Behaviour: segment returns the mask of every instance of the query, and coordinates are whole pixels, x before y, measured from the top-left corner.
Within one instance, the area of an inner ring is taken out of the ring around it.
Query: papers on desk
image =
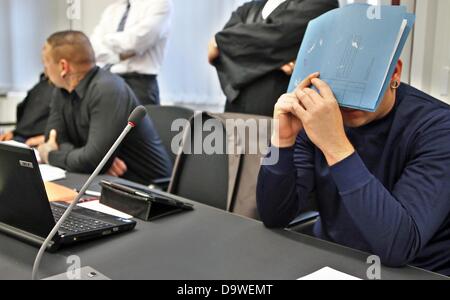
[[[30,147],[23,143],[22,143],[12,140],[3,142],[0,143],[4,144],[20,148],[29,149],[30,149]]]
[[[59,180],[67,178],[66,177],[66,171],[62,169],[48,165],[39,165],[40,172],[44,182],[50,182]]]
[[[303,277],[297,280],[312,281],[323,281],[327,280],[338,281],[348,281],[363,280],[338,271],[328,267],[326,267],[318,271],[307,276]]]
[[[59,180],[67,178],[66,177],[66,171],[62,169],[53,166],[42,164],[39,167],[43,181],[46,182],[50,182]],[[30,147],[25,144],[14,141],[6,141],[8,142],[3,142],[1,143],[16,147],[26,149],[31,149]],[[40,160],[39,152],[35,149],[33,149],[37,159],[38,163],[42,160]]]
[[[0,142],[7,145],[16,147],[26,149],[31,149],[29,146],[23,143],[18,142],[13,140],[9,141],[3,142]],[[40,163],[41,163],[41,159],[39,153],[37,149],[33,149],[36,157],[37,162]]]
[[[300,82],[311,74],[320,71],[321,79],[329,84],[341,106],[371,112],[376,111],[389,85],[397,63],[415,20],[415,16],[406,12],[406,8],[402,6],[371,6],[364,4],[352,4],[329,12],[311,21],[308,26],[297,59],[296,66],[287,92],[293,92]]]
[[[100,203],[100,201],[90,201],[88,202],[78,204],[78,206],[88,209],[106,214],[117,217],[125,219],[131,219],[134,217],[119,211],[111,208]]]

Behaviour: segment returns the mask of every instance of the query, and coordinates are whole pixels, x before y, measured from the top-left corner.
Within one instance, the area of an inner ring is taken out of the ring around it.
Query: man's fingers
[[[283,97],[278,103],[276,108],[281,115],[281,113],[286,114],[291,114],[295,117],[300,119],[305,117],[307,113],[306,109],[303,107],[296,95],[292,94],[287,94],[283,96]]]
[[[295,94],[300,102],[306,110],[310,110],[313,109],[315,101],[306,93],[302,90],[304,89],[297,89]]]
[[[317,88],[321,96],[325,98],[334,98],[334,94],[333,92],[327,83],[318,78],[315,78],[311,80],[312,84]]]
[[[53,128],[50,132],[49,137],[49,142],[53,142],[56,143],[57,137],[57,131],[54,129]]]
[[[283,114],[294,113],[293,104],[295,103],[299,104],[299,101],[295,95],[293,94],[284,94],[280,99],[277,104],[275,108],[276,110],[279,114]]]
[[[122,173],[120,168],[118,164],[117,163],[116,161],[113,165],[113,172],[119,176],[123,175],[120,173]]]
[[[295,112],[294,114],[303,122],[308,114],[304,107],[303,107],[298,103],[295,105],[293,105]]]
[[[13,132],[8,132],[6,133],[5,133],[1,135],[0,136],[0,140],[1,142],[8,141],[12,140],[14,137],[14,136]]]
[[[312,80],[319,77],[321,73],[317,72],[310,75],[305,79],[297,86],[297,90],[299,89],[301,90],[305,88],[310,87],[312,84]]]
[[[127,171],[127,167],[125,163],[125,162],[118,158],[115,158],[115,159],[109,171],[109,173],[113,174],[113,176],[119,177],[124,175]]]
[[[280,68],[286,75],[291,76],[293,73],[295,68],[295,64],[294,62],[290,62],[290,63],[284,65]]]
[[[116,160],[117,166],[122,173],[122,175],[126,173],[128,169],[127,168],[127,164],[126,166],[125,162],[118,158],[116,158]]]
[[[120,175],[117,168],[115,164],[113,164],[110,169],[108,173],[112,176],[116,177],[120,177]]]
[[[323,98],[315,90],[308,88],[306,88],[302,91],[305,93],[316,103],[318,103],[323,102]]]
[[[210,45],[215,48],[218,48],[218,44],[217,44],[215,36],[213,36],[210,41]]]
[[[285,65],[281,67],[281,69],[286,75],[290,75],[291,71],[291,67],[290,69],[289,65]]]
[[[218,47],[218,45],[215,39],[215,37],[213,37],[209,43],[208,46],[208,60],[210,64],[214,64],[214,62],[220,55],[220,51]]]
[[[39,136],[33,137],[31,138],[26,141],[26,145],[28,145],[30,147],[35,147],[40,145],[44,143],[45,143],[45,136],[41,135],[43,136]]]
[[[110,170],[108,172],[109,177],[110,176],[115,177],[119,177],[114,171]]]

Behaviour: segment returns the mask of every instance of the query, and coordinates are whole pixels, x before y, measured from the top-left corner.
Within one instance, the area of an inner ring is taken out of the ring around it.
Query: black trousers
[[[240,90],[240,94],[236,100],[232,102],[227,101],[225,109],[225,112],[257,115],[273,117],[274,107],[281,95],[286,94],[290,80],[290,77],[281,71],[274,71],[256,80]]]
[[[160,101],[159,88],[156,75],[147,75],[135,73],[128,73],[119,75],[126,81],[130,88],[131,88],[142,105],[160,105]]]

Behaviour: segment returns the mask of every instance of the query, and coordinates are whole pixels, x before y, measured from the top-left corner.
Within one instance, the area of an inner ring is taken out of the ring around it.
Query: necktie
[[[126,23],[128,18],[131,6],[131,4],[129,0],[127,6],[127,7],[125,12],[120,22],[118,27],[117,32],[123,32],[125,28]]]
[[[118,27],[117,32],[122,32],[125,30],[125,26],[128,18],[131,6],[131,4],[129,0],[128,1],[126,10],[120,22]],[[109,71],[110,71],[114,64],[107,64],[102,68]]]

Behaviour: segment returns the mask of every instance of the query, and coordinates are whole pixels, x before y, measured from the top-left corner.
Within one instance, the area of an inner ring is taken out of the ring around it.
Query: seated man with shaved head
[[[281,97],[275,108],[275,118],[280,124],[272,139],[272,148],[280,151],[278,164],[262,167],[258,187],[258,206],[262,220],[269,227],[286,227],[307,207],[310,194],[315,193],[320,217],[314,226],[313,233],[317,237],[377,255],[385,265],[397,267],[408,264],[450,276],[450,111],[449,106],[406,84],[400,84],[403,63],[399,61],[383,100],[376,113],[340,108],[331,88],[315,74],[301,83],[295,92]]]
[[[46,73],[51,81],[56,87],[51,105],[51,110],[47,128],[47,142],[38,148],[43,162],[77,173],[92,173],[120,134],[127,123],[129,115],[137,105],[137,100],[134,94],[124,81],[116,75],[96,67],[94,52],[88,38],[83,33],[74,31],[57,32],[49,37],[43,49],[42,55]],[[121,177],[148,185],[155,179],[166,178],[171,175],[171,163],[167,153],[150,119],[146,117],[142,123],[130,133],[105,169],[109,175]]]

